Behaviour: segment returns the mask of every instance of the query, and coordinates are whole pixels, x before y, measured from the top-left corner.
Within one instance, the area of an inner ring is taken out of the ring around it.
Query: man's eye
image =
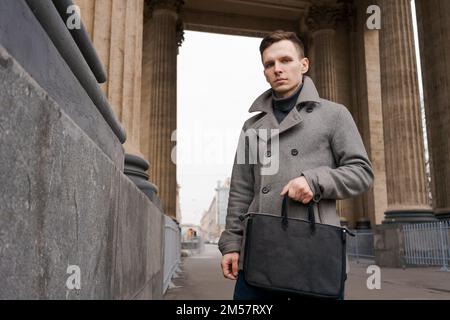
[[[273,66],[273,63],[269,63],[265,65],[266,70],[268,68],[269,68]]]

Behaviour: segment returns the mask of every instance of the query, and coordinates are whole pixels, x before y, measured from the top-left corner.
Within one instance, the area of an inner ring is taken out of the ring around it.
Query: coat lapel
[[[264,115],[261,119],[254,123],[253,128],[257,131],[257,135],[266,142],[269,138],[269,133],[271,138],[276,135],[278,130],[279,130],[279,125],[273,113],[269,112]]]

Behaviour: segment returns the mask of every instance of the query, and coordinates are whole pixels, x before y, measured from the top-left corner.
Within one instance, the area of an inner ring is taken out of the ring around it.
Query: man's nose
[[[282,72],[281,65],[279,62],[275,62],[274,68],[274,72],[277,74],[281,73]]]

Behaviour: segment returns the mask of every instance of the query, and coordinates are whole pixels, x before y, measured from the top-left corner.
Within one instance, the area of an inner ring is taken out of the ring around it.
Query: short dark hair
[[[262,56],[264,51],[273,44],[280,41],[284,40],[288,40],[292,42],[296,47],[298,50],[300,54],[300,58],[304,58],[305,56],[305,51],[303,42],[302,42],[294,32],[289,32],[281,30],[277,30],[273,32],[272,32],[263,38],[259,48],[261,56]]]

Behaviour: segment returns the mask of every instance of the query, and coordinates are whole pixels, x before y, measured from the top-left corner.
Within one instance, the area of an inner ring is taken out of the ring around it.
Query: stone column
[[[445,0],[416,0],[416,4],[418,24],[424,88],[425,107],[427,119],[429,149],[431,161],[431,171],[433,206],[437,218],[450,218],[450,100],[450,20],[450,2]]]
[[[108,81],[102,85],[102,89],[117,116],[124,126],[127,134],[127,139],[124,145],[125,155],[124,174],[128,176],[136,185],[160,209],[159,199],[156,197],[157,187],[147,180],[149,176],[146,172],[150,166],[140,149],[141,90],[144,0],[77,0],[76,4],[81,8],[81,18],[108,75]]]
[[[108,76],[107,82],[102,85],[102,89],[119,119],[124,126],[127,134],[127,139],[124,146],[126,152],[142,157],[140,150],[140,132],[139,127],[141,100],[142,39],[144,4],[144,0],[76,0],[75,3],[80,7],[82,21],[104,66]]]
[[[337,23],[336,16],[339,13],[337,9],[333,7],[317,6],[312,6],[306,18],[306,23],[312,35],[314,58],[311,62],[311,66],[314,70],[315,79],[314,80],[320,96],[331,101],[336,101],[337,97],[336,65],[335,52],[335,45],[334,41],[336,24]]]
[[[336,49],[337,51],[336,39],[339,35],[340,47],[345,49],[348,56],[348,40],[345,36],[349,33],[348,30],[338,33],[338,28],[342,27],[346,29],[350,26],[348,11],[348,7],[344,5],[338,5],[336,6],[312,6],[310,9],[306,18],[306,24],[311,34],[313,46],[313,54],[311,64],[312,72],[314,75],[314,80],[320,96],[331,101],[345,104],[351,110],[350,100],[351,100],[349,92],[338,92],[338,79],[337,68],[339,67],[348,74],[341,75],[341,81],[344,79],[348,80],[350,70],[346,61],[337,59]],[[362,203],[357,199],[337,200],[337,210],[341,217],[341,224],[349,224],[352,228],[355,224],[355,215],[362,210]],[[346,101],[339,101],[340,98]]]
[[[335,56],[334,39],[335,31],[330,29],[324,29],[313,32],[316,53],[316,60],[314,61],[315,67],[316,80],[320,94],[324,98],[335,102],[337,98],[337,87],[335,66],[336,66]]]
[[[362,137],[371,161],[373,167],[375,178],[373,186],[368,192],[364,194],[364,216],[359,216],[358,223],[364,225],[364,221],[370,220],[371,226],[374,227],[382,223],[387,206],[386,178],[382,110],[382,102],[380,72],[380,63],[379,30],[370,30],[366,27],[367,15],[366,11],[368,6],[372,4],[372,0],[358,0],[356,7],[356,27],[353,44],[352,53],[352,64],[354,68],[353,92],[355,93],[355,100],[354,104],[358,109],[359,120],[358,122]]]
[[[383,116],[388,207],[385,213],[385,222],[412,222],[427,221],[434,218],[427,200],[427,192],[425,175],[424,150],[420,111],[419,96],[410,0],[379,0],[379,4],[382,11],[382,24],[380,32],[380,54]]]
[[[152,179],[159,188],[159,196],[162,202],[165,213],[172,217],[176,218],[176,166],[172,159],[172,151],[175,145],[172,136],[176,129],[177,112],[176,101],[177,66],[177,52],[180,41],[178,13],[182,4],[182,0],[153,0],[148,2],[148,19],[144,27],[144,38],[149,40],[144,49],[144,80],[142,84],[143,92],[143,101],[144,115],[141,120],[141,125],[143,137],[141,144],[153,166]]]

